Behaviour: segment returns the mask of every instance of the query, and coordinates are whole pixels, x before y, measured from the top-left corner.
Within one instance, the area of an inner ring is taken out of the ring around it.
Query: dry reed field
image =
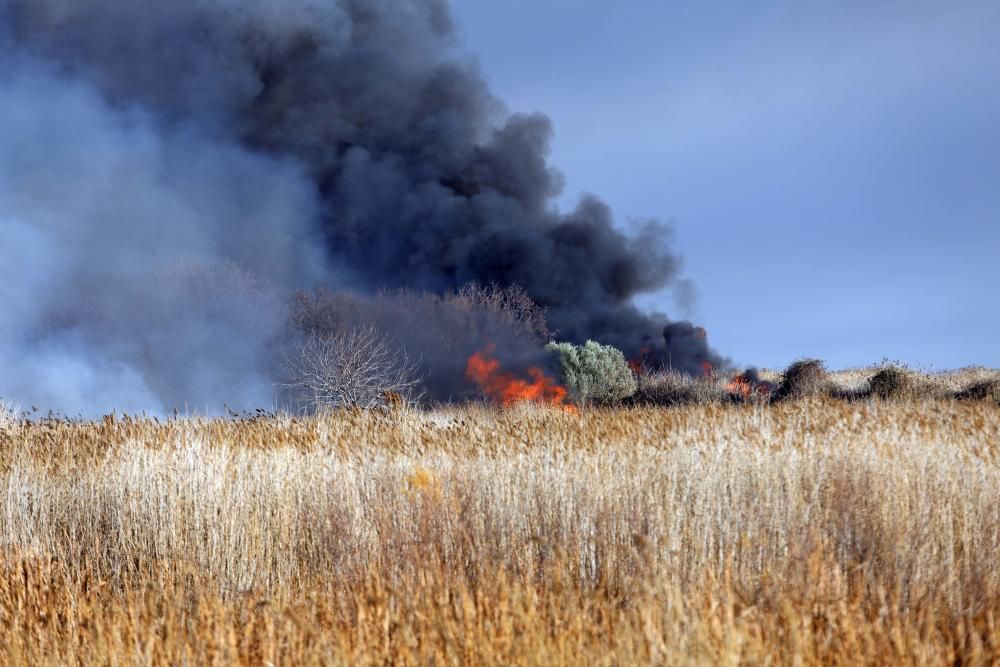
[[[772,405],[693,405],[675,408],[587,409],[575,413],[535,407],[337,412],[317,417],[264,416],[229,420],[108,418],[96,423],[7,421],[0,424],[0,664],[217,665],[433,664],[444,665],[996,664],[1000,657],[1000,408],[986,401],[925,400],[847,402],[821,399]]]

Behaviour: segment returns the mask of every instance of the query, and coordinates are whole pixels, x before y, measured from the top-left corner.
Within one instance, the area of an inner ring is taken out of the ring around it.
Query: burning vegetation
[[[754,369],[749,369],[736,375],[727,383],[726,388],[732,395],[742,400],[761,399],[765,400],[769,399],[775,387],[769,382],[762,380]]]
[[[475,353],[468,359],[465,376],[472,382],[487,396],[502,406],[510,406],[520,402],[530,402],[552,406],[565,406],[568,391],[538,367],[528,367],[527,372],[529,380],[503,370],[499,361],[494,356],[496,346],[490,343],[484,350]]]
[[[175,406],[196,405],[216,412],[284,404],[288,349],[296,346],[296,293],[317,285],[357,305],[348,330],[374,325],[397,346],[388,355],[418,359],[428,400],[466,396],[465,362],[491,340],[511,372],[537,385],[528,369],[539,366],[549,335],[536,339],[531,321],[505,315],[526,299],[543,311],[558,340],[581,346],[591,339],[634,358],[642,351],[651,366],[700,373],[704,363],[723,364],[698,327],[640,309],[636,298],[679,286],[681,264],[667,225],[654,221],[624,229],[603,201],[590,195],[569,208],[559,206],[563,178],[548,160],[554,129],[543,113],[505,114],[472,60],[459,52],[448,3],[441,0],[236,2],[204,0],[140,3],[105,0],[9,0],[0,3],[0,51],[5,55],[0,107],[24,110],[7,118],[8,156],[0,171],[0,195],[6,216],[0,266],[14,266],[24,297],[0,313],[0,394],[78,415],[124,409],[169,413]],[[468,282],[497,286],[493,293],[462,294]]]

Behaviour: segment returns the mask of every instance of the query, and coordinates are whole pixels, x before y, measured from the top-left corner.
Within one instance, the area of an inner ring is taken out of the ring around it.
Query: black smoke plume
[[[668,247],[669,229],[651,221],[626,234],[615,227],[607,205],[588,197],[569,213],[555,207],[563,179],[547,162],[553,127],[544,115],[509,115],[487,87],[474,61],[459,53],[446,0],[175,0],[159,3],[121,0],[0,0],[0,153],[1,279],[0,295],[13,304],[0,319],[0,392],[83,408],[205,406],[227,399],[240,406],[267,402],[278,362],[271,346],[283,317],[280,296],[318,284],[362,292],[394,287],[445,293],[471,281],[521,286],[543,308],[559,339],[581,342],[590,338],[696,374],[704,362],[721,363],[702,337],[634,306],[633,297],[672,286],[681,264]]]

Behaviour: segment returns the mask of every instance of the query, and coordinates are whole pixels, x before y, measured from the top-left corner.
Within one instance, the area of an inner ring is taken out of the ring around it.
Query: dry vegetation
[[[960,369],[934,372],[923,372],[909,368],[903,363],[886,361],[879,365],[835,371],[827,374],[835,392],[848,395],[853,392],[861,396],[867,395],[872,380],[881,372],[887,369],[897,370],[905,374],[932,395],[939,397],[950,396],[961,398],[966,390],[977,385],[1000,381],[1000,370],[974,366]],[[786,371],[763,370],[760,374],[766,379],[780,383]]]
[[[1000,409],[987,401],[850,402],[816,399],[771,405],[694,405],[669,409],[585,410],[578,414],[532,408],[334,413],[319,417],[163,422],[117,418],[94,424],[0,422],[0,664],[765,664],[859,663],[990,664],[1000,660],[1000,466]]]

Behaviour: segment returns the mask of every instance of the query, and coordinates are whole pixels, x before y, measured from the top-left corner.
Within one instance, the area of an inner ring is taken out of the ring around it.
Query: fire
[[[733,378],[727,385],[726,389],[731,393],[742,397],[743,398],[749,398],[753,393],[753,387],[748,378],[741,374]]]
[[[491,399],[504,406],[526,401],[562,407],[572,412],[572,406],[564,404],[568,392],[540,369],[534,367],[527,369],[530,380],[518,377],[512,373],[501,370],[500,362],[494,358],[495,345],[490,344],[483,351],[475,353],[467,360],[466,377],[479,386]]]
[[[649,351],[648,347],[642,347],[639,352],[639,356],[638,357],[627,362],[630,369],[637,375],[645,375],[647,368],[647,359]]]
[[[746,373],[742,373],[734,377],[726,386],[727,391],[732,394],[744,399],[748,399],[756,395],[763,397],[769,396],[771,392],[771,386],[769,383],[755,380]]]
[[[712,363],[707,361],[701,363],[702,368],[703,376],[707,378],[712,376],[714,371],[714,367]]]

